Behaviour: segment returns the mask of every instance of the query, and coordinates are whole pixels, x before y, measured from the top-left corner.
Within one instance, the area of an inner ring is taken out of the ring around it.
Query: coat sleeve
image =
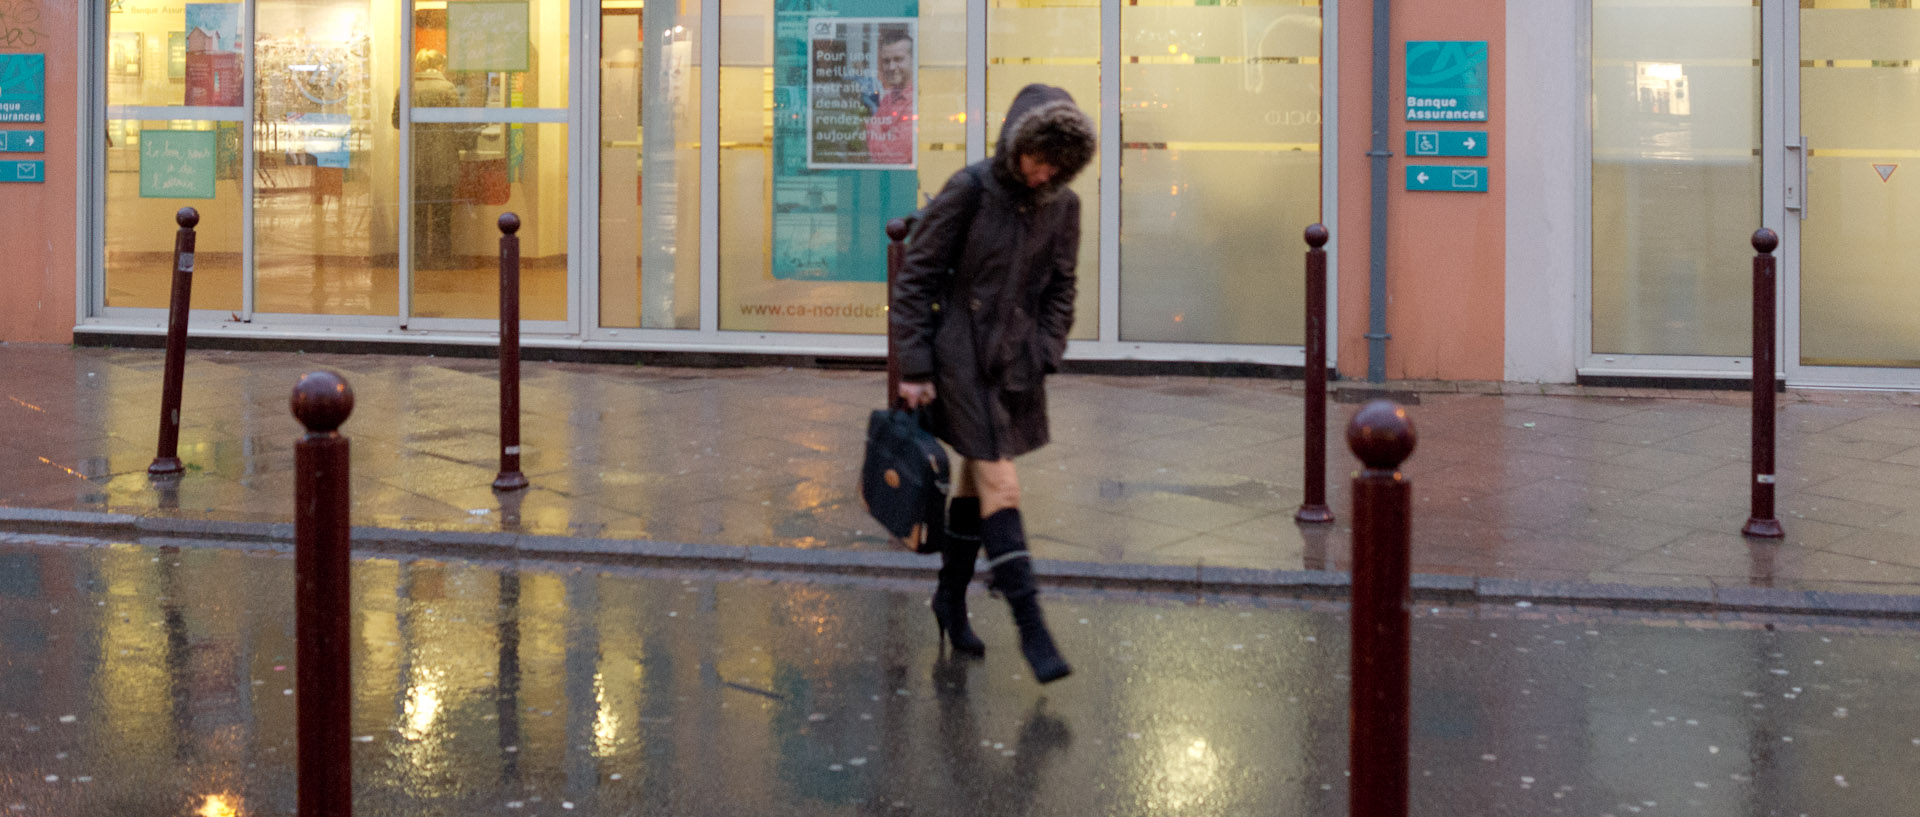
[[[931,380],[934,374],[933,340],[937,325],[933,307],[946,289],[973,218],[981,194],[980,185],[964,169],[951,177],[942,191],[924,209],[910,237],[902,267],[893,287],[889,309],[889,328],[902,379],[911,382]]]
[[[1078,197],[1071,191],[1062,191],[1068,200],[1063,223],[1051,246],[1052,272],[1042,292],[1040,319],[1042,334],[1049,344],[1045,371],[1056,372],[1063,359],[1069,333],[1073,324],[1077,284],[1076,268],[1080,244],[1081,215]]]

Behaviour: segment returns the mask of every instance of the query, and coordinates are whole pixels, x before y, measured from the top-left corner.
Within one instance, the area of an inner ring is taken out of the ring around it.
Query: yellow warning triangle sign
[[[1897,168],[1898,164],[1874,164],[1873,167],[1884,183],[1888,181],[1893,173]]]

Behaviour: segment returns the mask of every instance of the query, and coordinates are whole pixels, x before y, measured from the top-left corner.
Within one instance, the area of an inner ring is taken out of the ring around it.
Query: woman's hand
[[[935,388],[932,382],[903,382],[899,383],[898,395],[906,404],[909,409],[918,408],[929,404],[935,400]]]

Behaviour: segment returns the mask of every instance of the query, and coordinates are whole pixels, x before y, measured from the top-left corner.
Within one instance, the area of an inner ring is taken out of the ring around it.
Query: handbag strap
[[[971,165],[959,171],[970,181],[970,194],[967,198],[966,225],[962,231],[961,254],[965,252],[966,240],[976,220],[987,191],[987,185],[980,177],[975,167]],[[970,271],[963,272],[959,258],[948,259],[948,266],[953,275],[950,285],[951,289],[949,295],[972,290],[972,276]]]

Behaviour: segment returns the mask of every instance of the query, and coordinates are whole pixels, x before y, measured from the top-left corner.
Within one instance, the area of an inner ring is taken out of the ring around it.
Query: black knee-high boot
[[[941,549],[942,564],[938,576],[938,583],[930,605],[940,630],[950,641],[956,651],[977,655],[984,654],[985,646],[971,628],[967,610],[966,595],[975,573],[975,561],[981,545],[980,500],[976,497],[956,497],[950,502],[944,539]]]
[[[1010,508],[997,511],[983,521],[981,536],[993,576],[992,584],[1008,601],[1020,635],[1022,651],[1037,680],[1044,684],[1067,676],[1072,669],[1060,655],[1046,626],[1037,600],[1038,588],[1033,575],[1022,522],[1019,510]]]

